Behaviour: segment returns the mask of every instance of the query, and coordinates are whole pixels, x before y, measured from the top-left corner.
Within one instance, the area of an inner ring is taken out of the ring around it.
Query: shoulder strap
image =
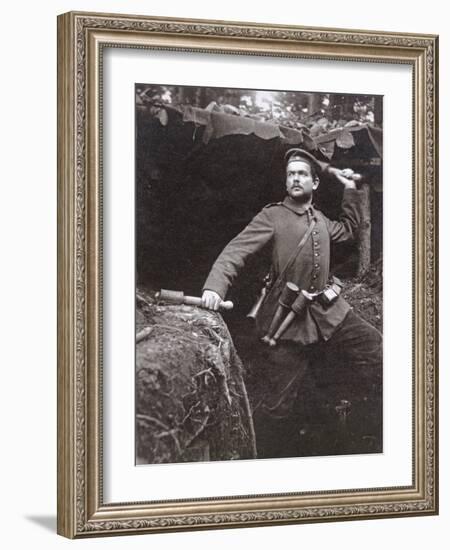
[[[297,246],[291,255],[289,259],[280,273],[277,278],[272,288],[275,288],[283,279],[285,273],[289,269],[304,246],[312,232],[316,222],[315,218],[313,217],[306,231],[299,242]]]

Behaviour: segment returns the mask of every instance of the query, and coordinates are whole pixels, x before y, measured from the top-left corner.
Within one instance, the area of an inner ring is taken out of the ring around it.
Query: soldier
[[[310,357],[314,356],[319,367],[322,359],[334,357],[337,368],[347,368],[361,381],[361,391],[375,396],[375,409],[371,411],[377,433],[371,435],[381,441],[382,337],[375,328],[355,314],[340,293],[325,294],[330,285],[330,244],[351,240],[356,237],[360,221],[359,194],[350,169],[340,170],[320,162],[309,152],[294,147],[286,153],[286,198],[281,202],[267,205],[251,221],[224,249],[215,262],[203,287],[202,303],[204,307],[217,310],[235,279],[244,267],[248,258],[267,246],[271,247],[272,268],[272,285],[255,317],[258,337],[266,335],[279,305],[280,296],[287,281],[293,283],[311,299],[306,309],[297,315],[278,340],[278,345],[270,351],[274,368],[268,385],[271,389],[261,405],[264,412],[275,418],[285,418],[292,414],[293,405]],[[340,220],[332,221],[313,206],[313,194],[319,185],[320,172],[327,172],[344,186]]]

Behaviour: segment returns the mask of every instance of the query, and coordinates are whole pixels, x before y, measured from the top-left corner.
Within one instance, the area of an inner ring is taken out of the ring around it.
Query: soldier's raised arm
[[[361,221],[360,206],[360,198],[361,192],[356,189],[355,176],[354,171],[348,168],[341,170],[328,165],[327,171],[335,177],[344,187],[343,196],[341,206],[341,213],[337,221],[327,219],[328,228],[332,242],[342,242],[355,239],[357,235]]]

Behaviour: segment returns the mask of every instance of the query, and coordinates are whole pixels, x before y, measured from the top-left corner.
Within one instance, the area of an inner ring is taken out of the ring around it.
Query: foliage
[[[221,88],[178,86],[157,86],[141,85],[136,88],[137,102],[141,104],[158,103],[181,107],[185,105],[236,115],[255,118],[285,126],[309,131],[312,137],[324,134],[333,129],[363,124],[381,126],[382,97],[362,95],[306,92],[245,90]]]

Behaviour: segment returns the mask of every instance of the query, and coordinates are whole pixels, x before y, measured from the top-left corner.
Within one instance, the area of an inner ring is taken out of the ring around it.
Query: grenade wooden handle
[[[310,294],[303,290],[302,290],[295,301],[292,303],[291,310],[285,318],[272,338],[270,338],[269,345],[272,347],[276,345],[279,339],[289,327],[297,316],[303,315],[302,314],[308,305],[308,304],[312,302],[312,298]]]
[[[198,297],[188,296],[184,296],[184,303],[188,305],[193,305],[197,306],[202,307],[202,299]],[[225,310],[229,310],[233,309],[234,305],[233,302],[229,301],[222,301],[219,305],[219,309]]]
[[[272,320],[267,334],[262,338],[262,342],[266,344],[272,345],[273,337],[277,329],[288,313],[291,305],[296,299],[300,290],[298,286],[291,282],[286,282],[285,286],[280,296],[278,305]]]
[[[193,305],[197,306],[202,307],[202,300],[200,297],[188,296],[184,295],[183,291],[178,291],[162,289],[155,296],[157,300],[161,300],[169,302],[175,304],[180,304]],[[231,310],[234,306],[233,302],[229,301],[222,301],[219,305],[219,309],[227,310]]]

